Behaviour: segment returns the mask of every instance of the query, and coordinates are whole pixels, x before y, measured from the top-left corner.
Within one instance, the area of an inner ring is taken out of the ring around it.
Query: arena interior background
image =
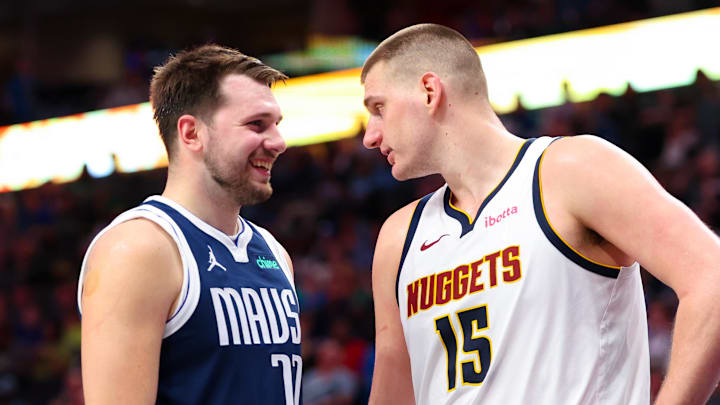
[[[398,184],[390,175],[385,159],[361,146],[363,114],[356,69],[378,41],[400,28],[421,21],[449,25],[471,38],[486,62],[492,100],[509,130],[524,137],[592,133],[612,141],[638,158],[671,193],[687,204],[714,230],[720,226],[720,58],[714,48],[720,10],[713,0],[668,0],[602,1],[581,0],[441,1],[274,0],[235,2],[215,0],[97,2],[64,0],[0,2],[0,198],[0,404],[82,404],[79,362],[79,321],[75,303],[77,277],[82,256],[92,236],[117,214],[162,190],[165,173],[163,156],[157,154],[156,131],[147,118],[147,89],[153,68],[178,49],[213,41],[258,57],[296,78],[275,91],[283,107],[292,114],[281,127],[294,144],[278,162],[272,175],[276,193],[268,203],[243,209],[243,215],[269,228],[293,256],[302,311],[305,404],[366,404],[372,370],[373,315],[370,285],[370,267],[375,239],[382,221],[394,210],[442,184],[437,176]],[[676,299],[673,293],[644,271],[649,324],[653,393],[657,390],[667,364]],[[610,27],[605,26],[688,12],[683,18],[704,17],[684,26],[676,16]],[[612,39],[618,32],[634,34],[632,43]],[[710,402],[720,403],[719,393]]]

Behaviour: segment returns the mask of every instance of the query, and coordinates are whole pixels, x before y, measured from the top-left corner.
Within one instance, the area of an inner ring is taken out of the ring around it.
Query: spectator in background
[[[303,379],[303,401],[305,405],[348,405],[352,404],[358,389],[357,377],[344,365],[343,350],[339,343],[332,339],[327,339],[318,346],[315,354],[316,360],[315,367],[307,371]]]
[[[35,94],[36,80],[33,69],[33,59],[26,56],[22,56],[15,61],[15,68],[10,78],[6,83],[4,91],[5,102],[9,107],[13,122],[27,122],[36,119],[36,105]]]

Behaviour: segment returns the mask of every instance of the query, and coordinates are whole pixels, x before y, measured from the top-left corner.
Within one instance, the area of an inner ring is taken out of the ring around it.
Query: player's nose
[[[265,148],[273,152],[277,155],[281,154],[287,149],[287,145],[276,124],[273,127],[269,129],[267,133],[267,137],[264,143]]]
[[[371,149],[378,148],[382,141],[382,132],[379,124],[375,120],[371,115],[367,127],[363,136],[363,144],[366,148]]]

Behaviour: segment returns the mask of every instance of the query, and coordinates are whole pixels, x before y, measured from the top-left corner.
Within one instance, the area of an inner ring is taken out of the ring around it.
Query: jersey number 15
[[[492,359],[491,343],[489,338],[478,333],[488,328],[487,305],[484,305],[460,311],[456,313],[459,322],[462,335],[462,349],[465,354],[476,354],[477,358],[461,363],[462,383],[468,385],[479,385],[484,381]],[[439,335],[445,348],[447,356],[447,369],[448,391],[455,390],[457,375],[458,339],[449,314],[435,319],[436,331]]]

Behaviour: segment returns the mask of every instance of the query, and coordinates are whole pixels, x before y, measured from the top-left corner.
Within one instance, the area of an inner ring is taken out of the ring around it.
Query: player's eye
[[[253,127],[253,129],[256,129],[261,130],[265,127],[265,123],[261,120],[254,120],[247,123],[248,126]]]

